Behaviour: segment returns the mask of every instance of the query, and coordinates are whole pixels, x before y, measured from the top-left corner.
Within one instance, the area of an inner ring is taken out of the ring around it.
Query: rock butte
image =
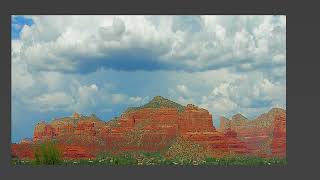
[[[250,154],[262,157],[280,156],[283,157],[286,155],[286,120],[285,111],[281,109],[273,109],[267,113],[260,116],[256,119],[251,121],[239,114],[233,116],[231,120],[221,117],[221,126],[218,130],[213,126],[212,115],[206,110],[191,104],[183,106],[162,97],[156,96],[150,102],[143,106],[134,108],[129,108],[120,117],[107,122],[101,120],[94,115],[89,116],[85,116],[75,113],[70,117],[55,119],[49,123],[43,121],[37,124],[34,130],[33,140],[24,140],[17,144],[12,144],[12,156],[22,159],[27,158],[34,158],[33,152],[40,142],[54,139],[63,153],[63,157],[67,159],[90,158],[94,158],[98,152],[109,151],[116,153],[128,151],[144,151],[151,152],[160,151],[169,146],[177,137],[181,137],[204,146],[211,156],[217,157],[232,153],[239,154]]]
[[[285,157],[286,155],[286,118],[286,111],[282,109],[278,108],[274,108],[270,110],[270,111],[259,116],[253,120],[249,120],[242,116],[238,115],[233,116],[231,120],[224,117],[220,117],[220,127],[219,131],[224,132],[231,129],[237,133],[237,137],[245,143],[248,149],[249,153],[257,156],[264,157],[275,157],[273,156]]]

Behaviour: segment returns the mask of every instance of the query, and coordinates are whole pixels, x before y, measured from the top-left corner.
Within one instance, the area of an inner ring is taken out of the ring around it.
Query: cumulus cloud
[[[221,115],[230,116],[237,113],[242,113],[252,118],[259,114],[269,110],[272,107],[277,107],[286,108],[286,88],[285,81],[274,80],[261,71],[251,71],[244,73],[235,72],[231,69],[221,69],[219,70],[213,70],[205,72],[191,73],[186,72],[182,75],[184,78],[177,77],[174,81],[176,84],[175,88],[168,88],[169,97],[184,105],[191,103],[198,105],[201,107],[206,108],[217,118]]]
[[[176,86],[177,91],[181,94],[184,95],[188,95],[189,94],[189,90],[188,90],[187,86],[183,85],[180,85],[180,84]]]
[[[137,96],[133,96],[135,97],[130,97],[128,100],[128,104],[131,105],[139,106],[147,103],[150,99],[150,98],[149,96],[143,97]]]
[[[146,101],[144,98],[138,99],[140,98],[131,97],[124,93],[120,93],[113,85],[112,82],[106,82],[100,77],[106,73],[95,75],[92,77],[84,75],[66,74],[60,72],[44,71],[39,72],[34,72],[28,76],[23,75],[19,78],[17,78],[19,74],[13,77],[13,101],[19,106],[27,110],[37,112],[37,111],[46,112],[59,112],[57,111],[68,112],[77,111],[90,113],[100,111],[100,109],[111,109],[113,106],[129,102],[133,104]],[[100,83],[97,77],[98,75],[100,78]]]
[[[110,41],[114,40],[119,41],[121,37],[125,30],[125,25],[121,19],[117,18],[115,18],[111,27],[100,27],[99,30],[100,35],[104,40],[109,41]]]
[[[113,69],[122,70],[135,70],[178,69],[188,71],[203,71],[228,66],[242,66],[244,70],[251,66],[256,68],[276,62],[277,66],[285,61],[286,48],[285,43],[286,25],[285,16],[154,16],[57,16],[30,16],[35,23],[30,26],[23,26],[21,34],[21,41],[23,48],[21,55],[32,67],[41,70],[49,70],[73,72],[86,72],[93,71],[102,66]]]
[[[112,103],[116,103],[115,104],[126,102],[125,101],[127,98],[127,96],[122,94],[113,94],[112,97]]]
[[[69,108],[69,105],[73,103],[74,101],[72,98],[63,92],[55,92],[51,94],[48,93],[44,94],[43,94],[37,97],[34,97],[31,102],[33,106],[30,107],[32,108],[36,108],[36,110],[45,111],[51,111],[62,110],[66,108]]]

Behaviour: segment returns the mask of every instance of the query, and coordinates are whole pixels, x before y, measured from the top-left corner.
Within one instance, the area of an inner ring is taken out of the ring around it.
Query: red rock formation
[[[241,115],[237,115],[233,116],[231,120],[227,119],[228,118],[221,117],[220,122],[220,131],[224,132],[231,129],[237,133],[238,138],[242,140],[245,144],[248,149],[249,154],[256,155],[262,157],[267,157],[274,156],[274,153],[272,153],[272,136],[274,129],[273,121],[275,117],[281,114],[285,114],[285,110],[278,108],[273,108],[267,113],[262,114],[253,120],[249,120]],[[283,136],[283,134],[279,136]]]
[[[57,119],[48,124],[44,122],[39,123],[35,128],[33,141],[36,142],[51,139],[57,139],[59,143],[67,147],[63,149],[65,158],[84,158],[91,157],[92,153],[87,149],[82,146],[67,145],[63,142],[66,142],[73,136],[72,143],[80,144],[84,137],[105,139],[105,150],[122,151],[134,151],[138,150],[147,151],[158,151],[168,146],[169,142],[180,136],[187,138],[217,151],[227,151],[243,152],[242,142],[233,136],[226,136],[222,133],[216,131],[212,121],[212,115],[206,110],[190,104],[181,111],[174,107],[167,107],[151,108],[147,107],[123,113],[119,119],[112,124],[104,123],[99,121],[95,121],[89,118],[85,118],[74,112],[73,117],[67,118]],[[167,102],[159,97],[155,98],[166,104]]]
[[[95,152],[96,148],[94,147],[75,145],[70,145],[60,144],[59,143],[58,148],[62,153],[64,159],[78,159],[82,158],[87,159],[94,158],[96,154],[92,153]],[[34,155],[36,150],[39,146],[38,144],[28,143],[21,143],[17,144],[12,144],[11,149],[11,153],[14,158],[25,159],[34,159]]]
[[[74,135],[74,134],[78,135],[82,135],[95,136],[99,133],[100,129],[104,127],[106,123],[93,117],[84,117],[86,116],[81,117],[78,113],[74,113],[72,117],[67,117],[59,119],[56,119],[49,123],[47,123],[43,121],[37,124],[35,128],[34,133],[33,139],[35,142],[50,139],[54,139],[62,135],[68,135],[66,134]]]
[[[20,142],[20,144],[33,144],[33,143],[32,139],[24,138],[26,139],[22,139]]]
[[[220,129],[225,130],[229,128],[230,128],[228,123],[230,120],[222,116],[220,116]]]
[[[178,132],[178,122],[179,116],[177,110],[173,108],[145,108],[142,109],[125,113],[119,118],[115,127],[112,127],[106,137],[108,145],[107,145],[110,149],[115,148],[122,151],[133,150],[155,151],[159,150],[165,146],[165,142],[167,142],[176,137]]]
[[[283,114],[277,115],[274,119],[274,129],[273,134],[272,149],[272,153],[274,156],[285,157],[286,155],[286,115],[285,113],[281,113]]]
[[[121,150],[143,150],[147,151],[152,150],[156,151],[159,150],[178,135],[203,145],[213,150],[226,152],[233,151],[239,153],[243,153],[247,152],[245,145],[238,138],[231,136],[226,138],[224,134],[216,131],[212,122],[212,115],[207,110],[199,108],[193,105],[188,104],[183,112],[179,112],[174,108],[146,108],[129,112],[124,114],[119,118],[118,127],[112,129],[110,133],[107,137],[107,141],[112,143],[108,145],[113,148],[115,146],[111,144],[126,144],[122,142],[128,141],[125,136],[126,133],[133,133],[135,127],[140,123],[147,122],[147,125],[142,128],[141,134],[142,147],[140,144],[140,147],[127,145],[123,146]],[[148,146],[144,146],[144,144],[151,144]]]
[[[20,143],[18,144],[12,144],[11,147],[11,153],[12,157],[22,159],[33,159],[34,157],[34,148],[32,144],[26,143]]]
[[[269,124],[265,125],[265,117],[269,118],[269,114],[265,114],[253,122],[238,114],[232,117],[232,120],[221,117],[221,128],[217,131],[212,122],[212,115],[206,110],[191,104],[183,106],[161,97],[155,97],[152,101],[141,107],[128,109],[117,119],[107,122],[102,121],[93,115],[88,117],[75,113],[72,116],[54,120],[49,123],[41,122],[36,125],[33,140],[34,144],[46,140],[55,139],[59,144],[65,158],[93,158],[97,152],[106,151],[120,152],[127,151],[158,151],[168,147],[172,141],[178,137],[182,137],[202,145],[212,152],[248,154],[253,154],[261,156],[266,156],[261,150],[262,144],[267,142],[273,129]],[[274,152],[277,154],[284,152],[277,147],[283,147],[283,123],[280,129],[275,130],[274,136],[277,137],[274,142]],[[18,148],[20,144],[13,146],[13,154],[22,157],[28,157],[32,158],[32,148],[28,148],[24,151]]]
[[[72,116],[75,120],[76,119],[80,118],[80,114],[79,114],[76,112],[74,112]]]
[[[36,141],[48,139],[53,139],[56,135],[55,129],[50,125],[45,123],[43,120],[42,122],[41,122],[37,124],[34,132],[34,136],[33,140]]]
[[[183,132],[198,132],[215,131],[212,120],[212,116],[207,110],[199,108],[191,104],[188,104],[185,109],[185,112],[181,114],[180,118],[179,119],[179,127],[182,133]]]
[[[95,156],[94,154],[90,152],[90,148],[86,147],[88,146],[69,145],[68,146],[62,147],[61,148],[63,152],[63,157],[66,159],[87,159],[94,158]]]
[[[233,152],[241,154],[245,154],[249,153],[249,151],[247,145],[244,141],[239,140],[237,133],[229,128],[224,134],[224,135],[229,152]]]
[[[83,121],[78,123],[75,131],[73,132],[76,134],[84,135],[95,136],[97,132],[96,133],[95,124],[94,122],[83,122]]]

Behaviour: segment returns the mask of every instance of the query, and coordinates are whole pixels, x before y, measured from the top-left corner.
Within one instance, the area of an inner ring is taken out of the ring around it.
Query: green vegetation
[[[176,138],[178,139],[175,139],[168,149],[165,154],[166,157],[170,159],[182,159],[184,162],[201,161],[205,159],[207,154],[205,148],[202,146],[198,144],[180,137]]]
[[[157,152],[153,153],[139,152],[134,152],[130,153],[115,154],[107,153],[102,153],[98,155],[96,159],[88,160],[64,160],[59,163],[59,165],[64,166],[127,166],[188,166],[192,166],[196,165],[207,166],[285,166],[287,163],[287,159],[273,158],[243,157],[235,157],[213,158],[206,158],[202,160],[198,160],[175,158],[167,158],[162,154]],[[13,159],[13,165],[36,165],[35,160],[21,160]]]
[[[280,165],[282,166],[287,165],[287,161],[286,159],[278,158],[268,158],[250,157],[228,157],[224,158],[207,158],[205,164],[206,165],[230,166],[269,166]]]
[[[60,151],[57,147],[55,143],[56,142],[50,141],[43,143],[35,150],[34,156],[35,158],[33,162],[36,165],[50,165],[61,164],[62,160],[62,155]]]

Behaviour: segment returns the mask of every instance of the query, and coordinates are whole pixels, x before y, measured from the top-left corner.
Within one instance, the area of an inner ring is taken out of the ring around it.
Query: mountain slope
[[[145,108],[176,108],[179,112],[183,112],[185,110],[185,106],[182,105],[170,100],[165,98],[161,96],[155,96],[151,101],[144,105],[139,107],[131,107],[126,110],[126,112],[133,111]]]

